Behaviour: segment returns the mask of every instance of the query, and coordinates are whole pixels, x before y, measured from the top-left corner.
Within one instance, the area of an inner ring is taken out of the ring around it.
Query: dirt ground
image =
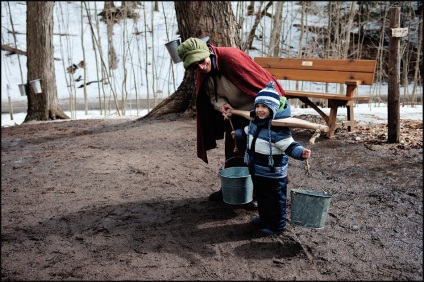
[[[332,195],[328,216],[323,229],[307,228],[290,223],[290,195],[288,199],[288,229],[280,236],[261,237],[249,221],[258,213],[245,207],[207,201],[209,194],[219,189],[221,185],[218,173],[224,164],[223,143],[219,142],[219,148],[209,151],[209,165],[196,158],[195,120],[171,115],[164,119],[139,122],[132,120],[81,120],[50,122],[37,122],[1,129],[1,280],[265,280],[423,280],[423,174],[422,121],[402,121],[400,144],[386,144],[386,125],[362,125],[355,134],[340,129],[333,140],[320,136],[313,145],[307,145],[312,131],[293,128],[294,139],[313,149],[309,175],[305,174],[304,162],[290,159],[289,190],[296,188],[325,191]]]

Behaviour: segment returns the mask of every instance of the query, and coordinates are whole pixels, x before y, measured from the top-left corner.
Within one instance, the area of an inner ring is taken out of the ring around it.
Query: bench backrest
[[[373,83],[376,66],[376,60],[361,60],[339,59],[314,59],[304,58],[300,59],[288,58],[266,57],[255,57],[254,61],[267,70],[277,79],[283,80],[310,81],[336,83],[344,83],[349,80],[361,81],[360,84],[367,85],[372,85]]]

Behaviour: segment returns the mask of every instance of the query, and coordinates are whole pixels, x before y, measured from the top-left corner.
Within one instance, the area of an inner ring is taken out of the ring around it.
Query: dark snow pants
[[[287,190],[287,182],[286,178],[277,179],[273,179],[255,176],[252,178],[257,201],[258,205],[258,212],[261,219],[266,225],[266,227],[271,229],[277,232],[285,230],[286,225],[286,219],[287,217],[286,212]]]

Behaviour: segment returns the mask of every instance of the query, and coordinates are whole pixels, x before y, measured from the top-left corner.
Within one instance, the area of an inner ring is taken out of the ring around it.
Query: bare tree
[[[240,41],[237,28],[238,26],[231,5],[231,1],[218,1],[214,2],[210,1],[175,1],[175,7],[179,31],[182,42],[190,37],[194,37],[203,38],[209,35],[211,43],[217,46],[227,46],[240,47]],[[195,112],[195,95],[194,72],[187,71],[182,82],[176,91],[171,95],[160,103],[146,115],[137,120],[141,120],[154,117],[159,117],[171,113],[183,113],[189,116],[194,116]]]
[[[27,4],[27,81],[41,79],[41,87],[42,93],[38,94],[34,92],[33,88],[27,85],[28,110],[24,122],[35,120],[41,120],[70,119],[61,109],[58,101],[53,52],[53,13],[54,1],[29,1]]]
[[[282,20],[283,2],[281,1],[277,1],[275,14],[273,17],[273,27],[271,33],[270,41],[269,46],[268,55],[271,56],[279,57],[280,55],[280,35],[282,24]]]
[[[104,1],[104,8],[99,15],[103,21],[107,24],[108,52],[109,69],[113,70],[117,69],[118,65],[118,61],[114,45],[113,44],[113,25],[120,22],[123,19],[127,18],[134,19],[138,19],[138,14],[133,11],[137,7],[137,3],[134,1],[122,1],[122,7],[117,7],[114,5],[114,1]]]
[[[400,47],[400,38],[390,35],[390,40],[389,49],[390,55],[389,59],[388,88],[388,143],[399,143],[400,139],[400,111],[399,98],[400,76],[399,72],[400,68],[400,57],[399,53]],[[400,27],[400,7],[394,7],[389,10],[389,14],[390,26],[391,29]]]
[[[413,106],[415,103],[415,96],[417,88],[417,87],[420,83],[419,78],[421,72],[421,85],[423,85],[423,64],[421,61],[422,52],[423,36],[422,37],[423,31],[423,3],[419,0],[418,7],[418,14],[419,18],[418,31],[417,52],[417,57],[415,62],[414,71],[414,76],[413,80],[414,84],[411,95],[411,102]],[[420,69],[421,66],[421,71]]]
[[[243,50],[252,49],[253,39],[254,41],[256,30],[261,21],[264,16],[272,16],[269,14],[267,14],[267,11],[271,6],[273,2],[274,1],[269,1],[263,9],[263,10],[257,13],[256,14],[255,22],[250,32],[246,42],[243,44],[242,49]],[[250,3],[254,3],[253,1]],[[250,8],[254,9],[253,7]]]
[[[115,23],[116,19],[116,9],[113,3],[113,1],[105,1],[104,5],[104,9],[105,15],[104,20],[106,21],[107,27],[108,49],[108,56],[109,70],[113,70],[117,69],[117,58],[115,50],[113,43],[113,24]]]

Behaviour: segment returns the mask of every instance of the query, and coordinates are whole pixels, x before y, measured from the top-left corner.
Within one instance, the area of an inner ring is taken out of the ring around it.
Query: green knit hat
[[[179,46],[177,51],[179,56],[183,61],[184,68],[187,69],[194,63],[202,60],[210,56],[210,52],[205,42],[198,38],[189,38],[181,44]]]

